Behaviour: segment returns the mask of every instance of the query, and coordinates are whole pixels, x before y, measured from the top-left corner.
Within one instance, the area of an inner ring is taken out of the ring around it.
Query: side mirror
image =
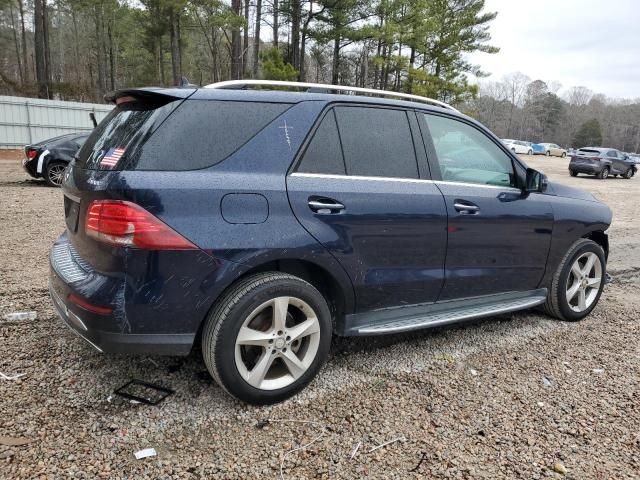
[[[524,190],[526,192],[537,192],[541,193],[547,190],[548,182],[546,175],[536,170],[531,168],[527,168],[526,175],[526,184]]]

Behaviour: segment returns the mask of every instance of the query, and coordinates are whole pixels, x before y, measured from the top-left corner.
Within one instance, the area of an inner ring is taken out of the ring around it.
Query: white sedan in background
[[[533,154],[533,150],[530,143],[518,140],[508,139],[502,139],[503,143],[516,154],[524,154],[531,155]]]

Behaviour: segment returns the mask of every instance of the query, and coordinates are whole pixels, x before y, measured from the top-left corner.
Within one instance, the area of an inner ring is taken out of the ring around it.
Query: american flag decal
[[[119,147],[114,147],[109,149],[101,160],[99,166],[104,167],[111,169],[115,166],[123,155],[126,149]]]

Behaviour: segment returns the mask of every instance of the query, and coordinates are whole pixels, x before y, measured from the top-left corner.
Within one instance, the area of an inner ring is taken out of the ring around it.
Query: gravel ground
[[[185,358],[148,358],[99,355],[64,327],[54,312],[47,295],[48,250],[53,240],[64,229],[61,191],[27,179],[15,160],[0,160],[0,372],[8,375],[25,374],[17,380],[0,380],[0,436],[27,438],[30,444],[0,447],[0,478],[188,478],[281,478],[289,478],[590,478],[603,479],[640,478],[640,367],[638,285],[640,281],[640,226],[635,222],[640,179],[600,181],[585,177],[569,178],[564,159],[535,157],[526,160],[555,179],[590,191],[613,207],[610,271],[615,277],[592,315],[578,324],[562,323],[531,311],[459,327],[383,338],[335,340],[329,362],[314,383],[296,398],[272,407],[255,408],[232,400],[209,379],[198,351]],[[158,406],[135,405],[111,396],[113,389],[132,378],[141,378],[171,387],[177,391]],[[1,319],[6,312],[36,310],[38,320],[9,322]],[[134,451],[154,446],[158,456],[136,461]],[[399,438],[396,442],[370,452],[375,446]],[[286,453],[310,442],[307,449]],[[351,451],[359,444],[358,454],[351,458]]]

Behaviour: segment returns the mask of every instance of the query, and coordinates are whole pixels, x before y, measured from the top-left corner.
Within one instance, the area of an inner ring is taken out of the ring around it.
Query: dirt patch
[[[553,179],[591,191],[613,208],[610,268],[621,280],[607,287],[597,310],[581,323],[561,323],[531,311],[459,327],[372,339],[337,339],[328,364],[309,388],[297,397],[274,407],[254,408],[232,400],[212,382],[197,351],[186,358],[152,358],[99,355],[70,332],[56,316],[47,295],[48,251],[52,242],[64,227],[61,191],[29,179],[16,162],[0,162],[0,332],[0,371],[8,376],[25,374],[14,380],[0,380],[0,437],[29,438],[33,442],[13,447],[0,443],[0,478],[215,478],[224,479],[279,478],[282,459],[284,478],[522,478],[562,478],[552,470],[559,463],[567,470],[566,478],[634,478],[640,470],[639,399],[640,393],[638,291],[640,228],[634,220],[640,179],[599,181],[586,177],[569,178],[566,159],[539,157],[526,159],[532,166],[543,170]],[[112,390],[132,378],[146,379],[177,390],[157,407],[130,404],[112,396]],[[38,320],[9,323],[1,320],[3,313],[35,309]],[[152,446],[158,456],[136,461],[133,452]],[[369,453],[374,447],[397,438],[403,439]],[[306,449],[289,454],[284,453],[314,440]],[[360,443],[357,456],[351,458],[354,447]]]
[[[24,155],[23,151],[19,149],[0,149],[0,161],[13,161],[20,160]]]

